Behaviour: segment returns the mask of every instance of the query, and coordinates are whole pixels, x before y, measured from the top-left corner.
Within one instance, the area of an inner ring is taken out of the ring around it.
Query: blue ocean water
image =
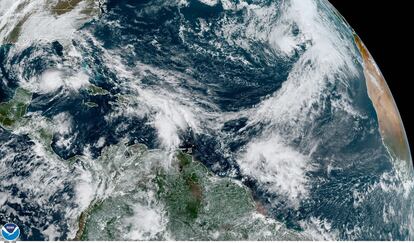
[[[108,119],[120,95],[132,95],[124,86],[139,84],[142,89],[169,91],[212,115],[212,127],[205,126],[201,132],[189,127],[179,133],[180,147],[193,147],[193,156],[217,175],[224,177],[228,176],[241,181],[251,189],[255,200],[259,201],[269,210],[269,216],[286,224],[288,228],[301,232],[307,229],[309,220],[325,232],[334,232],[337,239],[409,239],[412,235],[411,229],[400,226],[409,224],[408,212],[412,209],[412,190],[407,197],[400,189],[402,183],[396,172],[379,132],[375,110],[368,96],[360,56],[355,56],[357,75],[332,74],[332,79],[316,102],[312,101],[311,110],[302,110],[310,119],[302,125],[300,136],[289,137],[293,132],[291,126],[279,127],[267,119],[254,123],[249,110],[260,106],[262,102],[281,90],[291,74],[295,66],[312,46],[312,41],[304,41],[288,56],[281,55],[267,42],[249,37],[244,29],[249,13],[245,8],[228,10],[220,3],[210,6],[195,0],[191,0],[184,6],[159,0],[137,1],[108,1],[104,13],[84,25],[71,43],[81,54],[81,61],[76,68],[90,73],[89,82],[108,91],[106,95],[93,95],[85,90],[56,96],[64,87],[50,93],[34,93],[27,113],[39,113],[50,120],[62,112],[68,113],[73,120],[71,131],[63,136],[64,140],[76,137],[70,146],[59,146],[62,135],[54,134],[51,147],[59,157],[66,160],[82,154],[87,146],[98,143],[100,137],[105,137],[104,145],[90,147],[91,156],[98,159],[104,146],[117,144],[126,137],[130,143],[143,143],[150,149],[160,149],[163,145],[152,122],[151,112],[133,118],[124,114]],[[248,145],[266,135],[272,129],[288,138],[286,144],[309,156],[309,160],[316,164],[314,169],[306,171],[309,193],[295,208],[285,195],[269,190],[258,178],[244,173],[238,162],[240,155]],[[13,212],[2,209],[0,214],[22,227],[22,240],[44,240],[42,224],[59,224],[61,234],[57,239],[66,239],[70,230],[65,223],[65,208],[74,207],[75,190],[69,181],[47,203],[59,205],[51,210],[31,201],[30,191],[16,185],[1,187],[1,191],[9,191],[11,196],[21,199],[20,203],[6,202],[7,207],[14,208]],[[13,55],[8,55],[10,45],[0,46],[0,101],[10,100],[22,76],[17,75],[23,68],[22,77],[28,80],[70,59],[61,43],[55,41],[50,43],[36,43]],[[16,135],[1,128],[0,135],[2,146],[0,157],[7,157],[7,152],[19,155],[7,161],[15,173],[1,175],[2,181],[30,176],[32,168],[40,165],[30,164],[33,144],[27,136]],[[318,1],[319,11],[327,11],[344,39],[352,38],[352,30],[341,22],[322,1]],[[114,63],[108,63],[105,51],[115,53],[138,80],[122,76]],[[336,110],[337,101],[345,98],[363,115],[357,116],[344,110]],[[227,36],[225,27],[230,22],[243,27]],[[293,24],[289,30],[292,37],[299,37],[303,30]],[[261,6],[270,6],[276,1],[246,1]],[[400,211],[386,219],[383,212],[389,208]],[[85,101],[97,103],[96,107],[85,107]],[[176,75],[174,83],[167,82],[170,75]],[[268,17],[276,19],[282,14],[276,13]],[[307,63],[305,68],[314,68],[314,63]],[[138,65],[153,68],[139,69]],[[36,55],[40,50],[44,55]],[[159,70],[168,70],[161,74]]]

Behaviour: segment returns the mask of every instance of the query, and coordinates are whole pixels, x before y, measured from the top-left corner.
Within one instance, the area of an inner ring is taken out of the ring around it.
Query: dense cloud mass
[[[104,1],[0,0],[0,180],[0,223],[13,222],[20,226],[23,240],[67,240],[71,239],[102,240],[276,240],[280,239],[389,240],[414,239],[413,174],[411,160],[396,154],[391,140],[384,139],[380,113],[369,95],[367,63],[352,29],[326,0],[186,0]]]

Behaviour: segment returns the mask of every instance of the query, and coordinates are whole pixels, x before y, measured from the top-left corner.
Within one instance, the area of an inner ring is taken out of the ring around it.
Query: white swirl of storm
[[[204,85],[187,74],[161,68],[136,61],[133,66],[122,59],[122,53],[133,52],[129,45],[110,50],[105,49],[102,43],[86,30],[76,31],[84,19],[82,10],[85,6],[81,4],[75,10],[56,17],[42,8],[47,1],[22,1],[0,0],[0,40],[3,44],[17,26],[21,36],[13,40],[18,44],[14,52],[19,52],[18,47],[38,40],[66,40],[67,62],[62,67],[48,70],[31,80],[20,80],[20,85],[33,92],[48,93],[63,87],[73,93],[88,86],[90,73],[80,68],[82,56],[80,48],[92,52],[99,48],[105,65],[114,72],[119,80],[113,83],[121,92],[116,103],[112,103],[112,111],[104,118],[110,120],[120,116],[149,117],[149,123],[156,131],[160,146],[157,155],[149,154],[148,163],[162,163],[168,167],[174,153],[181,143],[182,134],[189,129],[196,135],[206,134],[219,137],[223,153],[235,159],[244,175],[254,178],[264,190],[285,197],[290,207],[296,208],[309,196],[310,180],[306,174],[318,167],[317,161],[313,161],[312,154],[318,146],[318,139],[310,135],[304,138],[305,133],[325,108],[328,90],[333,85],[340,86],[340,98],[332,101],[332,110],[344,112],[355,117],[363,116],[352,103],[346,91],[349,85],[346,81],[359,75],[355,59],[358,55],[354,44],[341,34],[341,30],[325,11],[320,11],[325,1],[301,0],[280,1],[264,6],[241,1],[237,4],[228,0],[202,0],[211,7],[220,2],[225,10],[245,9],[246,13],[242,22],[226,18],[221,23],[221,29],[212,30],[206,21],[199,20],[205,32],[212,31],[228,42],[250,52],[255,42],[266,43],[279,55],[287,59],[300,52],[300,56],[279,90],[265,97],[256,105],[239,111],[225,112],[207,95],[190,92],[181,85],[185,83],[193,87]],[[75,203],[77,207],[62,209],[49,209],[66,211],[67,225],[74,226],[79,215],[93,200],[106,198],[117,190],[128,190],[120,185],[125,181],[110,176],[120,172],[126,179],[139,177],[137,173],[149,173],[146,169],[134,171],[122,171],[122,147],[119,151],[108,149],[114,156],[108,156],[111,162],[105,167],[90,157],[86,148],[74,173],[64,166],[65,162],[45,150],[40,142],[33,138],[35,144],[32,156],[40,166],[24,179],[4,181],[4,185],[15,183],[30,192],[31,198],[36,199],[41,207],[49,207],[46,202],[66,182],[74,184],[76,193]],[[247,125],[237,132],[260,126],[260,133],[247,139],[247,143],[236,151],[229,152],[229,144],[240,137],[220,129],[225,122],[247,117]],[[153,217],[155,228],[148,229],[142,225],[133,224],[132,219],[126,219],[138,233],[130,238],[143,239],[140,232],[144,229],[154,234],[166,229],[161,209],[149,204],[136,205],[136,216]],[[14,132],[18,134],[29,133],[33,127],[46,128],[48,123],[37,113],[33,113],[31,122]],[[72,119],[63,113],[56,117],[50,129],[61,135],[71,129],[71,123],[58,122],[64,117],[67,122]],[[160,82],[154,86],[146,86],[140,81],[148,75],[155,75]],[[304,227],[318,226],[330,224],[319,219],[311,219]],[[44,231],[52,240],[60,233],[60,228]],[[181,40],[186,43],[185,31],[190,31],[183,22],[180,31]],[[11,156],[17,155],[3,143],[0,151]],[[187,1],[182,1],[164,3],[186,6]],[[62,137],[62,147],[72,142]],[[70,44],[71,38],[80,43],[80,47]],[[293,145],[299,138],[302,142],[300,147]],[[1,158],[2,168],[9,158]],[[293,28],[298,28],[298,34],[293,34]],[[60,82],[50,84],[51,78]],[[73,237],[76,232],[72,230],[69,235]],[[142,216],[144,208],[149,213]],[[20,5],[24,9],[17,14]],[[114,21],[107,25],[120,24]],[[7,200],[14,200],[10,194]],[[42,192],[39,188],[49,188]],[[91,42],[95,49],[90,48]],[[337,237],[333,235],[324,238]]]

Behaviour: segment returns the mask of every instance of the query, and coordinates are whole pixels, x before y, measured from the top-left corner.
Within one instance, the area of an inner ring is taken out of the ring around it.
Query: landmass
[[[394,100],[391,92],[384,78],[371,55],[359,37],[355,33],[354,38],[363,59],[364,72],[368,93],[376,111],[378,119],[380,132],[383,139],[383,141],[392,157],[397,160],[397,165],[402,166],[401,170],[405,172],[412,171],[412,160],[408,142],[402,121],[397,107]]]
[[[160,240],[172,239],[177,240],[287,240],[308,239],[305,235],[300,232],[288,229],[284,224],[262,214],[264,211],[259,209],[252,197],[251,191],[238,181],[228,178],[220,178],[214,175],[201,163],[193,159],[192,155],[181,151],[177,152],[170,167],[165,167],[159,164],[153,163],[145,165],[154,152],[141,145],[128,146],[122,144],[109,146],[104,152],[98,163],[109,163],[103,161],[126,161],[127,167],[135,165],[141,178],[132,178],[131,187],[125,187],[117,182],[114,189],[114,194],[106,198],[97,198],[79,218],[79,228],[76,235],[75,240],[135,240],[139,239]],[[140,218],[136,215],[135,206],[142,210]],[[135,232],[134,239],[130,232],[134,230],[142,234],[138,237]],[[114,158],[114,154],[124,154],[125,158]],[[151,227],[143,226],[132,226],[136,224],[151,224]],[[123,188],[128,188],[122,193],[117,193]],[[142,171],[146,166],[147,170],[149,165],[151,170]],[[124,231],[119,229],[125,227]]]
[[[89,93],[90,94],[94,96],[101,95],[105,95],[109,94],[109,91],[105,90],[105,89],[95,85],[91,84],[90,84],[87,89]]]
[[[67,29],[68,33],[66,37],[70,36],[70,33],[88,21],[93,17],[97,16],[103,12],[103,1],[99,0],[62,0],[54,1],[49,0],[45,1],[40,1],[37,3],[33,1],[22,1],[18,4],[11,4],[8,9],[4,9],[4,13],[0,18],[4,18],[3,23],[7,23],[7,25],[0,22],[0,44],[17,44],[22,42],[33,41],[31,38],[35,38],[36,40],[45,39],[51,41],[62,38],[62,32],[51,33],[46,31],[44,27],[45,23],[40,20],[43,19],[47,19],[48,26],[53,26],[58,24],[62,19],[66,18],[66,21],[71,21],[75,29]],[[32,28],[27,25],[32,25],[37,22],[40,32],[27,40],[21,40],[22,32],[25,28]],[[68,19],[66,14],[73,14]]]
[[[86,6],[82,11],[85,15],[91,15],[96,14],[99,9],[97,8],[95,3],[98,2],[99,4],[99,1],[91,0],[61,0],[56,3],[56,4],[51,6],[51,10],[53,14],[60,15],[62,15],[71,11],[77,7],[80,3],[84,2]]]
[[[22,88],[17,88],[14,95],[12,99],[6,102],[0,103],[0,125],[6,129],[10,129],[26,114],[28,106],[30,103],[32,98],[32,94],[28,91]]]

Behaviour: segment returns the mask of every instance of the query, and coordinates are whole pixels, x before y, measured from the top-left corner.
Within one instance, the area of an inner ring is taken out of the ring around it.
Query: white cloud
[[[78,90],[81,89],[81,88],[89,85],[89,76],[83,72],[79,72],[74,75],[67,78],[65,82],[65,84],[69,87],[74,90]]]
[[[125,238],[129,240],[151,240],[155,239],[157,234],[166,231],[167,219],[163,216],[163,212],[160,209],[141,205],[138,204],[134,206],[133,211],[134,212],[133,216],[129,217],[124,220],[125,225],[129,225],[131,227]]]
[[[57,228],[54,224],[50,224],[42,233],[46,236],[49,241],[50,239],[50,241],[59,239],[60,235],[61,237],[61,231],[60,233],[58,226]]]
[[[239,164],[243,173],[252,177],[258,181],[262,187],[270,192],[275,193],[287,198],[293,206],[298,207],[301,200],[308,195],[309,179],[305,173],[313,168],[308,157],[300,153],[293,148],[286,145],[275,135],[272,136],[252,141],[246,147],[239,160]]]
[[[62,87],[72,90],[77,91],[82,88],[89,85],[89,77],[86,73],[82,72],[78,72],[75,74],[66,73],[63,71],[52,69],[53,70],[48,70],[42,73],[43,74],[39,77],[38,88],[34,87],[35,85],[35,80],[25,85],[29,86],[33,90],[44,94],[53,92],[57,90]]]
[[[39,89],[40,93],[47,93],[55,91],[64,85],[64,84],[61,71],[54,70],[50,70],[45,72],[41,75],[39,85]]]
[[[58,2],[56,1],[34,0],[29,1],[27,0],[2,0],[0,3],[0,43],[3,43],[13,30],[20,28],[19,35],[16,37],[17,41],[17,46],[24,47],[36,41],[47,41],[49,42],[57,40],[64,44],[69,43],[69,41],[79,27],[93,16],[88,16],[84,10],[87,9],[98,9],[97,2],[86,1],[82,1],[72,10],[60,15],[56,15],[49,10]]]
[[[72,129],[72,118],[68,113],[62,112],[53,117],[53,123],[55,128],[54,130],[61,135],[64,135],[70,133]]]
[[[8,199],[8,193],[2,192],[0,192],[0,207],[3,207],[4,203],[5,204]]]

